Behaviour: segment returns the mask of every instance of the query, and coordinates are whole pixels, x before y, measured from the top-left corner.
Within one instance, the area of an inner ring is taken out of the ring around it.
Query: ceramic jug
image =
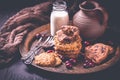
[[[85,39],[96,39],[101,36],[102,36],[106,29],[108,20],[108,14],[103,7],[99,5],[100,4],[92,0],[87,0],[89,1],[85,1],[83,2],[79,5],[80,9],[73,17],[73,25],[77,26],[78,27],[80,31],[80,35]]]

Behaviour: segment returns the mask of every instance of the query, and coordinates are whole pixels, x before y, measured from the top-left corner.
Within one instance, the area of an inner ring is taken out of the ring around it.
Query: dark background
[[[120,27],[118,26],[120,26],[119,22],[120,24],[120,19],[119,21],[120,17],[120,10],[119,9],[120,5],[119,1],[120,2],[119,0],[94,0],[96,1],[106,9],[109,14],[109,21],[108,22],[110,27],[112,27],[112,29],[118,31],[116,32],[120,32]],[[0,0],[0,11],[5,11],[19,9],[17,8],[21,9],[25,7],[32,6],[39,3],[46,1],[49,1],[47,0]],[[83,0],[78,0],[78,2],[81,2],[85,0]]]
[[[18,52],[15,59],[10,63],[6,66],[0,66],[0,80],[120,80],[120,75],[119,77],[120,71],[120,61],[113,66],[105,70],[98,72],[90,74],[84,75],[68,75],[62,74],[50,73],[45,71],[39,70],[30,66],[29,67],[29,68],[24,64],[23,63],[20,59],[20,57],[19,52]],[[20,10],[26,7],[31,6],[32,6],[39,3],[48,0],[0,0],[0,28],[3,25],[6,20]],[[120,5],[119,0],[95,0],[98,2],[106,9],[109,15],[109,19],[108,24],[112,31],[110,32],[112,33],[116,33],[116,35],[109,35],[112,36],[117,36],[116,41],[120,41],[119,37],[120,33],[120,9],[119,11]],[[80,0],[80,2],[84,1],[85,0]]]

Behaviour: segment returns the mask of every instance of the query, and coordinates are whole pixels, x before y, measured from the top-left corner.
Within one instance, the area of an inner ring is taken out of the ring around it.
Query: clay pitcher
[[[92,0],[88,0],[90,1],[85,1],[79,5],[80,9],[73,17],[73,24],[78,27],[80,31],[80,35],[85,39],[96,39],[101,36],[103,36],[101,35],[105,32],[107,25],[108,19],[108,15],[106,11],[105,11],[103,7],[102,7],[96,2]]]

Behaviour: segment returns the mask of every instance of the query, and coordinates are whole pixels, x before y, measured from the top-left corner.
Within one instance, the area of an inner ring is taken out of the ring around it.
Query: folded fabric
[[[19,44],[22,42],[26,34],[35,28],[43,24],[45,24],[49,23],[50,18],[49,20],[49,18],[50,12],[52,8],[51,2],[45,2],[40,4],[39,4],[33,7],[29,7],[24,9],[20,11],[15,15],[8,19],[2,27],[0,31],[0,63],[4,63],[9,62],[9,60],[12,60],[8,58],[12,58],[14,53],[18,51]]]

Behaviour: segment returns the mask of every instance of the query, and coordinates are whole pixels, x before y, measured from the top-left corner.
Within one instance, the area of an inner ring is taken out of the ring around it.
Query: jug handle
[[[103,7],[100,6],[96,8],[96,12],[97,11],[102,14],[101,25],[103,25],[107,26],[108,17],[108,13],[107,12]],[[101,18],[101,17],[100,16],[100,18]]]

